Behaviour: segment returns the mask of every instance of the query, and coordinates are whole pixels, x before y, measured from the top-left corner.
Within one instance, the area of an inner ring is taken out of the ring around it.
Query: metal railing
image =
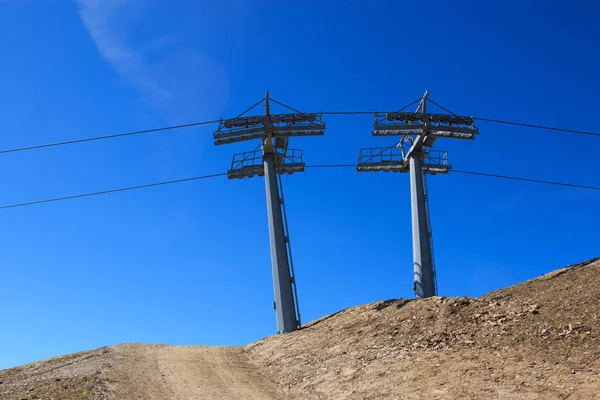
[[[446,151],[437,150],[429,149],[426,153],[424,160],[424,164],[428,165],[437,166],[449,166],[448,157],[448,152]]]
[[[379,171],[408,172],[409,168],[402,151],[395,146],[381,148],[364,148],[360,150],[358,160],[357,171]],[[432,174],[441,173],[447,173],[451,168],[448,159],[448,153],[445,151],[428,149],[423,155],[423,172]]]
[[[405,112],[391,113],[385,113],[377,112],[374,116],[374,127],[373,136],[380,136],[417,135],[423,134],[426,130],[428,135],[432,135],[438,137],[446,137],[466,139],[473,139],[475,134],[479,133],[479,129],[475,126],[473,117],[465,117],[442,114],[418,113]]]
[[[218,129],[213,133],[214,143],[218,145],[262,138],[266,137],[269,132],[272,137],[313,136],[319,136],[324,134],[325,124],[323,121],[322,114],[310,114],[299,113],[295,114],[276,114],[265,116],[259,116],[238,118],[225,120],[220,120]]]
[[[263,154],[261,149],[248,152],[234,154],[230,170],[228,172],[229,179],[238,178],[251,177],[257,175],[264,176]],[[304,170],[304,164],[302,160],[303,153],[301,149],[288,149],[284,152],[276,151],[275,154],[276,172],[279,174],[290,174],[296,172],[300,172]]]
[[[359,153],[358,164],[372,164],[389,163],[400,164],[404,163],[403,153],[394,145],[389,147],[383,148],[362,148]]]
[[[231,169],[239,169],[247,167],[251,167],[263,164],[263,151],[258,149],[253,151],[234,154],[231,166]],[[284,152],[276,152],[276,162],[278,166],[301,164],[302,162],[303,151],[300,149],[288,149]]]
[[[389,118],[392,116],[389,114],[397,114],[395,113],[390,113],[376,112],[374,116],[374,126],[387,126],[410,125],[423,126],[422,121],[417,117],[423,114],[417,113],[405,113],[412,118],[404,120],[398,120],[395,118]]]

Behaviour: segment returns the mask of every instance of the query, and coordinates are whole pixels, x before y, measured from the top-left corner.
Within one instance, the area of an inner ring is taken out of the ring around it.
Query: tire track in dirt
[[[203,399],[210,400],[214,399],[281,400],[285,399],[277,391],[274,385],[252,364],[247,359],[241,347],[198,347],[143,345],[123,345],[115,347],[116,361],[113,368],[107,372],[106,378],[109,383],[113,398],[127,400]]]

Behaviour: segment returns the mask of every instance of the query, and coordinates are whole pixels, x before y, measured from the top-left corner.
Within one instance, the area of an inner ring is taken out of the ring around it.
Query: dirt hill
[[[479,298],[433,298],[422,300],[390,300],[351,308],[310,323],[298,332],[270,337],[245,347],[182,347],[147,345],[124,345],[61,357],[0,372],[0,399],[328,399],[600,399],[600,259],[594,259]]]

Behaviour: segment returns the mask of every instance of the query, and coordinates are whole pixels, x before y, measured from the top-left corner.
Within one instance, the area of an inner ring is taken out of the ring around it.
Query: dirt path
[[[256,366],[247,361],[242,349],[238,347],[185,347],[150,345],[122,345],[114,348],[115,361],[112,367],[106,371],[104,378],[108,381],[114,399],[136,400],[193,399],[216,399],[279,400],[283,398],[267,378],[260,374]]]
[[[353,307],[305,325],[302,330],[284,335],[276,335],[245,347],[181,347],[133,344],[110,347],[68,355],[0,371],[0,400],[72,399],[76,400],[172,400],[219,399],[280,400],[292,398],[321,400],[456,399],[586,400],[600,397],[600,258],[575,265],[479,298],[434,298],[416,300],[396,299]]]

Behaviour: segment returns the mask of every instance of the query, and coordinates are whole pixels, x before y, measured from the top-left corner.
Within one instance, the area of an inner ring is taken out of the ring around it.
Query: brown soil
[[[80,399],[107,400],[107,386],[105,381],[101,376],[102,372],[109,368],[113,360],[114,352],[113,348],[102,348],[94,351],[72,354],[14,368],[0,371],[0,399],[5,400]]]
[[[478,298],[433,298],[422,300],[391,300],[351,308],[311,323],[299,332],[271,337],[246,347],[250,360],[258,365],[290,396],[309,399],[600,399],[600,260],[596,259]]]
[[[108,383],[108,387],[116,399],[139,400],[190,399],[220,399],[277,400],[285,398],[280,396],[272,383],[260,374],[259,369],[250,363],[240,347],[188,347],[153,345],[123,345],[115,347],[115,355],[113,365],[107,372],[104,377]]]
[[[270,337],[245,347],[181,347],[150,345],[124,345],[56,358],[0,372],[0,399],[266,399],[543,399],[600,399],[600,259],[594,259],[479,298],[432,298],[424,300],[390,300],[351,308],[313,322],[298,332]]]

